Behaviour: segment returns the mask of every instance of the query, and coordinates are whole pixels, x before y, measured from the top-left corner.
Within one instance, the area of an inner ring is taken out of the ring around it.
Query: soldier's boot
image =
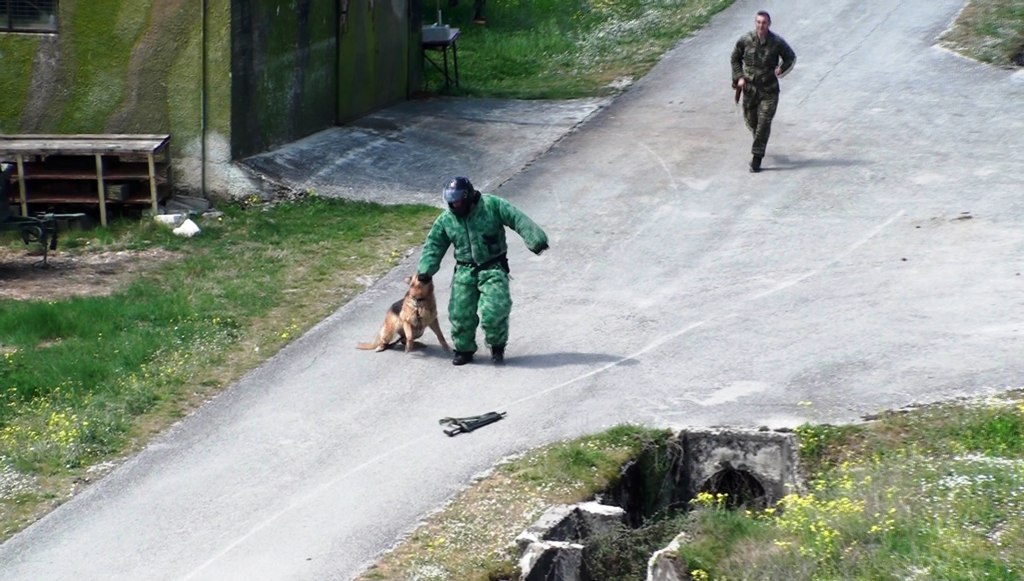
[[[491,358],[492,362],[496,365],[503,365],[504,361],[505,345],[495,345],[490,347],[491,354]]]
[[[474,353],[471,351],[455,351],[454,356],[452,361],[453,365],[458,366],[464,365],[472,362]]]
[[[754,155],[750,164],[750,173],[759,173],[761,170],[761,165],[763,156],[758,155]]]

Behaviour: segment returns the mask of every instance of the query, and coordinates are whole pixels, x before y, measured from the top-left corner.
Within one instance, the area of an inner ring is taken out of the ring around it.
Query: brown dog
[[[429,275],[415,275],[405,279],[410,288],[403,299],[394,303],[387,312],[384,322],[375,341],[370,343],[359,343],[357,349],[383,351],[400,342],[404,342],[406,352],[411,351],[414,340],[422,336],[426,328],[431,328],[445,351],[450,351],[450,347],[444,337],[437,318],[437,309],[433,282]],[[392,341],[397,333],[398,341]]]

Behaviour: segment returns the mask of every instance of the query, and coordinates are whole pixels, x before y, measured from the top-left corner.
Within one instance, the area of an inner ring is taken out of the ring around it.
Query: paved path
[[[800,55],[796,70],[786,79],[764,174],[746,173],[749,139],[730,101],[728,54],[761,5],[743,0],[664,59],[653,72],[497,190],[539,220],[552,236],[552,251],[534,258],[517,243],[511,255],[515,303],[508,366],[453,368],[435,346],[414,356],[357,352],[351,346],[372,336],[412,262],[387,277],[105,479],[0,548],[0,579],[101,580],[348,579],[496,460],[534,445],[630,421],[662,426],[790,426],[805,421],[841,422],[884,409],[1024,385],[1024,198],[1021,185],[1024,172],[1024,84],[1019,73],[980,66],[931,46],[961,6],[958,0],[768,1],[780,32]],[[507,410],[507,419],[470,436],[448,439],[439,432],[438,417]]]

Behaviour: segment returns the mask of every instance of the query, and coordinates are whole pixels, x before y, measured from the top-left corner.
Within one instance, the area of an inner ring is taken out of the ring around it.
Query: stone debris
[[[701,493],[721,495],[729,508],[772,506],[788,493],[801,491],[803,487],[797,460],[795,436],[791,433],[760,430],[707,429],[681,431],[669,438],[669,447],[674,450],[670,469],[657,475],[636,472],[642,463],[634,463],[624,468],[621,481],[608,496],[624,506],[684,507]],[[633,514],[618,506],[587,502],[578,504],[552,506],[514,540],[519,550],[520,581],[592,581],[583,563],[583,552],[588,540],[613,531],[620,526],[645,520],[650,514]],[[678,558],[680,547],[690,540],[685,533],[680,533],[669,545],[653,554],[647,564],[647,581],[680,581],[691,579],[685,560]],[[656,491],[653,498],[636,498],[638,491]],[[655,477],[659,482],[646,482]]]
[[[183,223],[172,231],[175,234],[179,236],[191,237],[201,232],[201,231],[197,224],[190,219],[186,219]]]
[[[690,541],[689,535],[684,532],[678,535],[664,548],[654,553],[648,563],[646,581],[686,581],[691,579],[685,559],[681,559],[678,554],[679,548],[684,544]]]
[[[596,502],[587,502],[571,505],[554,505],[515,539],[520,551],[520,569],[523,573],[521,579],[525,581],[544,581],[551,580],[574,581],[587,581],[582,571],[583,540],[591,535],[599,534],[624,523],[625,511],[620,507],[604,505]]]

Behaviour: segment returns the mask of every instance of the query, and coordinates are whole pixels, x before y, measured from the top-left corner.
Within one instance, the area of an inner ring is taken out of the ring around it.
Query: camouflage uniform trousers
[[[453,346],[456,351],[476,352],[476,331],[478,324],[482,327],[487,345],[506,345],[509,332],[509,317],[512,306],[508,275],[500,266],[476,272],[472,266],[458,265],[455,270],[449,304],[449,316]]]
[[[743,110],[746,126],[752,132],[754,139],[751,151],[752,155],[764,157],[771,130],[771,124],[777,109],[779,93],[769,93],[753,88],[744,91]]]

